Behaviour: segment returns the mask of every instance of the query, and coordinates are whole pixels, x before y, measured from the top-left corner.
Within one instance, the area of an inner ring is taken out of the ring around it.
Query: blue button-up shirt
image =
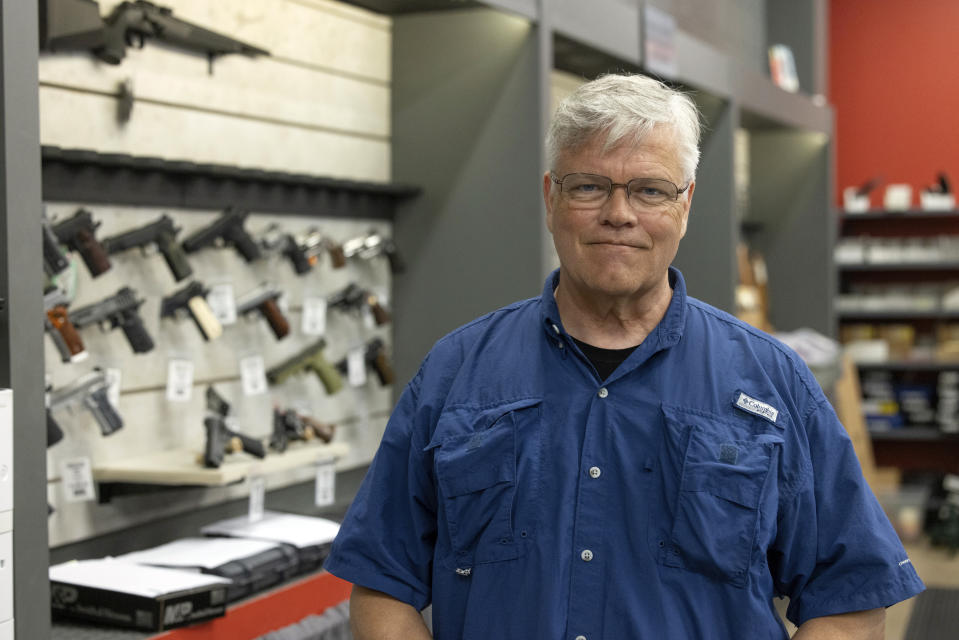
[[[887,606],[918,593],[923,587],[889,523],[864,480],[849,438],[807,367],[787,347],[727,314],[687,296],[681,274],[671,269],[672,300],[661,323],[604,382],[563,328],[554,297],[558,271],[548,278],[541,296],[500,309],[455,331],[438,342],[399,400],[374,460],[334,544],[325,568],[348,581],[389,594],[419,609],[433,603],[434,636],[439,640],[503,639],[787,639],[771,599],[780,594],[790,598],[787,616],[798,625],[813,617]]]

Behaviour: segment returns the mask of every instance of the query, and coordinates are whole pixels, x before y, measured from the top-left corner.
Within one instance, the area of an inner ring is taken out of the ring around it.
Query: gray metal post
[[[726,102],[714,114],[714,119],[708,122],[701,146],[701,157],[686,236],[682,240],[674,263],[683,273],[686,280],[689,294],[726,311],[734,312],[735,286],[738,280],[735,250],[739,237],[738,221],[735,213],[734,174],[734,137],[739,124],[739,109],[734,103]]]
[[[42,274],[40,231],[41,192],[38,117],[38,5],[32,0],[19,0],[0,3],[0,186],[0,294],[7,302],[0,316],[0,386],[14,389],[14,564],[16,637],[21,638],[47,638],[50,634],[48,568],[45,431],[43,395]]]

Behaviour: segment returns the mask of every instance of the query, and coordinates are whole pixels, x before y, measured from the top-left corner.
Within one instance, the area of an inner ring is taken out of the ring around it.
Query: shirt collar
[[[670,266],[668,276],[670,285],[673,291],[671,301],[663,318],[657,327],[650,335],[658,334],[661,347],[667,347],[677,343],[682,336],[685,324],[687,294],[684,278],[677,268]],[[555,340],[566,333],[561,321],[555,297],[554,292],[559,283],[560,270],[556,269],[546,277],[541,298],[541,315],[543,328],[551,339]]]

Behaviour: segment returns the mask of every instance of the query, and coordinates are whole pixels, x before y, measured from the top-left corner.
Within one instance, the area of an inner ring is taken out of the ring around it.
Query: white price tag
[[[308,297],[303,300],[302,328],[301,329],[303,334],[308,335],[320,336],[324,334],[326,330],[327,310],[327,302],[325,298],[319,297]]]
[[[188,402],[192,395],[194,372],[194,364],[191,360],[185,359],[171,359],[168,364],[168,369],[166,395],[167,400],[171,402]]]
[[[231,282],[212,285],[206,299],[209,306],[219,322],[223,325],[235,324],[237,320],[236,306],[233,286]]]
[[[350,350],[347,355],[347,370],[349,385],[356,387],[365,385],[367,377],[365,358],[365,347],[363,346]]]
[[[266,485],[265,480],[262,476],[249,476],[249,507],[248,516],[249,522],[253,523],[262,520],[264,514],[265,492]]]
[[[65,501],[72,503],[96,500],[95,492],[90,459],[85,457],[80,457],[61,460],[60,467]]]
[[[258,355],[254,355],[240,359],[240,369],[243,393],[248,396],[262,394],[266,392],[267,388],[267,382],[264,363],[262,356]]]
[[[315,495],[315,505],[318,507],[326,507],[334,504],[335,500],[335,470],[333,460],[318,463],[316,470]]]
[[[372,311],[369,306],[365,305],[361,309],[361,321],[364,329],[369,330],[374,330],[376,327],[376,323]]]
[[[122,379],[122,371],[118,368],[106,368],[104,372],[107,385],[107,396],[110,403],[115,407],[119,407],[121,381]]]
[[[364,433],[368,433],[370,429],[371,413],[367,394],[353,388],[353,403],[356,419],[356,425],[358,430]]]

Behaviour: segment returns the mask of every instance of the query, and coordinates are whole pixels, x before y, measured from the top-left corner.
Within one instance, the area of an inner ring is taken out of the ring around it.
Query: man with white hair
[[[333,546],[327,569],[355,585],[350,608],[357,640],[430,638],[418,611],[432,603],[436,639],[629,639],[757,640],[789,637],[772,604],[774,596],[789,596],[788,617],[800,627],[796,639],[882,639],[885,607],[921,592],[923,585],[864,479],[849,439],[814,378],[796,354],[769,336],[687,295],[683,276],[671,264],[687,227],[699,154],[700,118],[690,98],[642,75],[608,75],[583,85],[558,107],[547,138],[549,169],[542,182],[547,218],[561,266],[547,278],[542,295],[495,311],[449,334],[436,344],[398,402],[372,465]]]

